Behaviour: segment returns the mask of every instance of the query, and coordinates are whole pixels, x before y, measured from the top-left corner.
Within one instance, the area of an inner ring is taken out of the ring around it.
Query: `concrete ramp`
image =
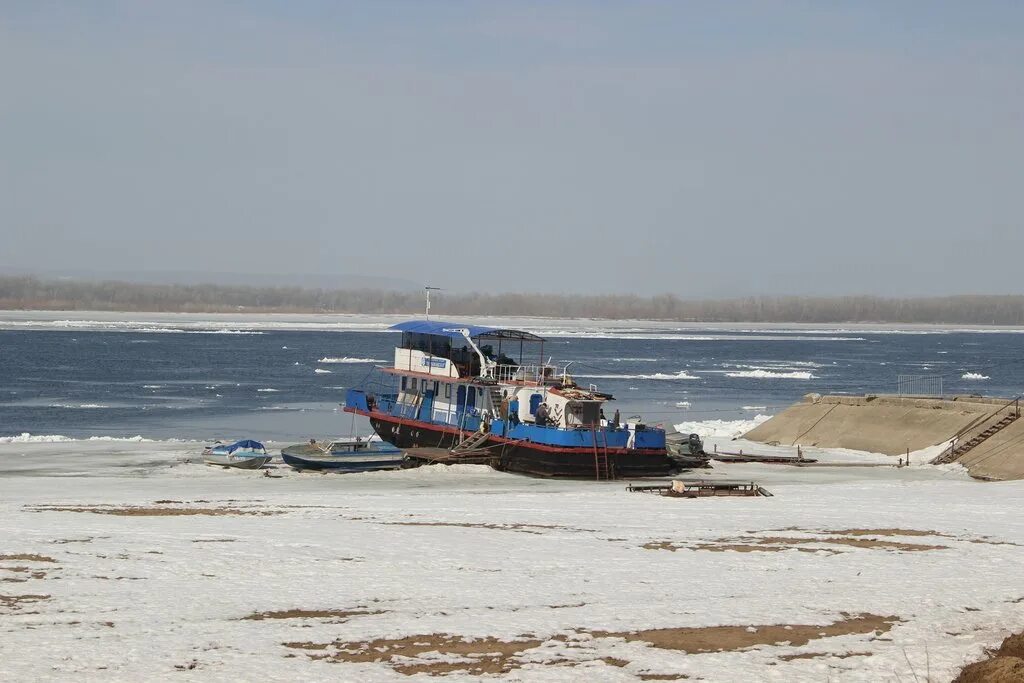
[[[781,444],[853,449],[899,456],[907,452],[947,443],[958,434],[970,435],[1003,418],[1003,412],[1014,409],[1006,406],[1008,399],[970,396],[957,396],[947,399],[888,396],[824,396],[809,394],[804,399],[747,433],[744,438],[765,443],[776,442]],[[969,469],[972,476],[993,479],[1009,479],[1024,478],[1024,419],[1015,421],[962,456],[958,461]]]

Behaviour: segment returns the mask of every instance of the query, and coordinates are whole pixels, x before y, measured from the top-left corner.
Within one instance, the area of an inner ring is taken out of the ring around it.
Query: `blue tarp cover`
[[[247,448],[257,450],[265,450],[262,443],[252,440],[241,440],[229,445],[226,449],[230,454],[237,450]]]
[[[448,321],[428,320],[411,320],[394,325],[389,329],[405,332],[448,337],[456,339],[463,338],[460,332],[450,331],[459,328],[468,329],[470,337],[475,338],[483,336],[532,341],[544,341],[541,337],[525,331],[503,328],[480,326]]]

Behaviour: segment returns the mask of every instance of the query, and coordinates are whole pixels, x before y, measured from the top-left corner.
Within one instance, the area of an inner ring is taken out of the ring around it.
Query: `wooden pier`
[[[675,480],[667,485],[661,485],[627,486],[629,492],[651,493],[669,497],[691,498],[712,497],[755,497],[759,496],[770,497],[774,495],[755,482],[746,482],[715,480]]]

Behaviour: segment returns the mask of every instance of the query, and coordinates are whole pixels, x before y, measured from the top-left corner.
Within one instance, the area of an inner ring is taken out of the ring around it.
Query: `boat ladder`
[[[591,425],[592,443],[594,449],[595,477],[595,481],[610,480],[613,478],[609,460],[606,433],[595,425]],[[598,433],[602,438],[602,443],[598,444]]]
[[[456,453],[470,451],[475,449],[482,445],[488,439],[489,435],[486,431],[478,431],[468,437],[451,449],[451,453]]]

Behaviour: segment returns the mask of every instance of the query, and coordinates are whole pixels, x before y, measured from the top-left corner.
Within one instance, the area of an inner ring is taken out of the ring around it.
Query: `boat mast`
[[[429,314],[431,306],[430,303],[430,291],[441,291],[440,287],[424,286],[425,294],[425,319],[429,320]]]

